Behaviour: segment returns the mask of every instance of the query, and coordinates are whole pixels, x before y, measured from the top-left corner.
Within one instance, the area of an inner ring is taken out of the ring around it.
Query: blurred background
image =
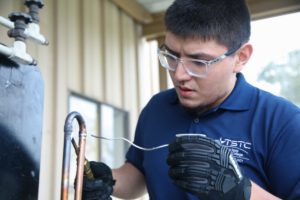
[[[40,31],[50,42],[49,46],[40,46],[27,41],[27,53],[36,59],[44,80],[45,88],[43,125],[38,199],[47,200],[60,199],[64,131],[63,128],[66,116],[72,111],[77,111],[82,114],[87,124],[87,136],[86,159],[104,162],[114,169],[120,167],[125,161],[125,154],[129,146],[122,141],[101,141],[91,137],[91,134],[106,137],[125,137],[132,141],[139,113],[153,95],[165,89],[172,88],[172,84],[165,68],[159,67],[156,50],[165,41],[165,29],[163,25],[163,17],[166,9],[174,0],[42,0],[45,4],[44,8],[40,10]],[[300,102],[300,30],[299,26],[300,16],[300,2],[296,0],[247,0],[252,14],[252,25],[251,42],[255,48],[249,63],[242,71],[248,82],[258,87],[289,100],[299,106]],[[28,12],[27,8],[23,5],[23,0],[0,0],[0,16],[8,19],[8,14],[15,11]],[[73,181],[75,177],[76,165],[76,157],[72,148],[71,160],[69,198],[73,200]],[[7,36],[7,28],[0,26],[0,43],[11,46],[14,40]],[[74,135],[77,140],[78,126],[74,121],[75,130]],[[146,194],[142,199],[149,199]]]

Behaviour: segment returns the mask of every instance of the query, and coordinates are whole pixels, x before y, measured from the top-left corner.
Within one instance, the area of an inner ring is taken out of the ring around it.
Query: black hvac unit
[[[44,84],[42,76],[38,67],[33,65],[23,65],[10,60],[0,53],[0,178],[0,200],[18,200],[36,200],[38,197],[38,192],[40,168],[41,150],[42,135],[43,115],[44,89]]]

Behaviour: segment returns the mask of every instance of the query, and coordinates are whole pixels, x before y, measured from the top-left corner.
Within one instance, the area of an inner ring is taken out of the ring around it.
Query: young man
[[[148,190],[150,199],[244,199],[300,199],[300,162],[296,161],[300,158],[300,110],[291,103],[283,99],[272,95],[248,84],[240,72],[251,57],[253,49],[249,42],[251,16],[245,0],[176,0],[168,9],[165,16],[166,34],[166,42],[158,50],[159,59],[163,67],[167,68],[174,85],[174,89],[164,91],[154,96],[143,110],[140,116],[136,131],[134,143],[140,146],[148,148],[154,147],[164,144],[169,144],[169,150],[164,148],[153,151],[143,151],[132,146],[126,154],[127,162],[120,168],[112,171],[112,175],[117,184],[113,187],[113,196],[126,199],[138,198]],[[177,138],[175,134],[190,133],[194,135]],[[100,199],[107,199],[110,194],[106,194]],[[195,135],[197,133],[205,134],[206,137]],[[103,164],[94,163],[108,169]],[[94,166],[93,171],[99,171]],[[102,194],[108,190],[102,189]],[[88,190],[83,193],[88,194]]]

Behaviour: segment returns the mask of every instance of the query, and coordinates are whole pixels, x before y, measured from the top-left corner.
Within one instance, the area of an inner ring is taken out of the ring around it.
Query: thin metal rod
[[[125,138],[120,137],[114,138],[108,138],[99,136],[91,135],[91,136],[99,139],[112,140],[122,140],[126,141],[135,147],[142,150],[149,151],[155,150],[161,148],[169,146],[169,144],[165,144],[160,146],[151,148],[147,148],[141,147],[133,143],[127,139]]]
[[[74,136],[71,140],[72,143],[76,154],[78,156],[79,149],[75,141]]]

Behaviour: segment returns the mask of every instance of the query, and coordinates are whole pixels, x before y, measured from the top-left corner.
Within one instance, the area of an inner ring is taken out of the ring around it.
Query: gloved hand
[[[169,170],[169,177],[174,180],[173,184],[187,192],[197,196],[199,198],[205,200],[249,200],[251,193],[251,183],[249,179],[244,176],[244,172],[242,168],[240,168],[236,160],[232,155],[231,151],[225,146],[207,137],[201,136],[184,136],[175,139],[170,142],[169,147],[170,154],[167,157],[167,164],[172,166]]]
[[[93,172],[95,180],[89,180],[85,178],[83,179],[83,183],[82,200],[111,200],[110,194],[111,195],[113,191],[113,187],[111,186],[115,185],[115,180],[113,180],[112,173],[111,169],[105,164],[104,163],[91,161],[90,164],[91,169]]]

